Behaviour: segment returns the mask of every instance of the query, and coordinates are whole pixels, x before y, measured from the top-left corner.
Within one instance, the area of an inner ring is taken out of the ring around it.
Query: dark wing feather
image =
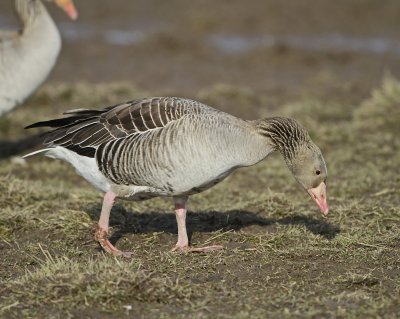
[[[95,110],[81,109],[69,111],[65,113],[69,116],[63,118],[39,122],[30,125],[25,128],[44,127],[51,127],[55,129],[44,134],[45,138],[45,144],[52,146],[59,145],[67,148],[83,156],[94,157],[96,151],[99,146],[110,141],[126,137],[135,134],[141,134],[150,130],[164,127],[169,123],[178,120],[186,114],[193,113],[198,113],[199,109],[208,107],[200,103],[191,100],[176,98],[147,98],[149,99],[136,100],[108,107],[101,110]]]
[[[82,116],[71,116],[69,117],[68,117],[46,121],[37,122],[25,127],[25,129],[27,129],[39,127],[61,127],[73,124],[80,121],[82,118]]]

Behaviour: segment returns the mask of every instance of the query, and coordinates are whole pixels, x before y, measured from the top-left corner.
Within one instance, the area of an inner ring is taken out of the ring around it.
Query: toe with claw
[[[111,243],[108,239],[108,231],[98,226],[96,230],[95,237],[96,239],[104,250],[105,251],[114,255],[115,256],[119,256],[127,258],[131,258],[132,254],[131,252],[125,252],[118,249],[113,245]]]

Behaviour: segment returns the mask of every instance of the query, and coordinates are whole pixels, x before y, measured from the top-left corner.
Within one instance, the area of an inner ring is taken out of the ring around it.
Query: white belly
[[[104,192],[110,191],[110,183],[106,178],[99,170],[95,159],[84,156],[79,155],[74,152],[59,146],[55,147],[44,150],[44,154],[49,157],[59,159],[65,161],[69,163],[76,169],[77,173],[87,180],[91,184],[98,189]]]

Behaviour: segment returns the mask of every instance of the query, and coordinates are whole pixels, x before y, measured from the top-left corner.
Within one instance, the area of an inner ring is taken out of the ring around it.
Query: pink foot
[[[207,246],[203,247],[198,247],[180,246],[176,245],[171,251],[172,252],[180,252],[187,253],[191,252],[198,253],[207,253],[213,251],[220,250],[224,249],[224,247],[220,245]]]
[[[108,253],[110,253],[115,256],[121,256],[126,258],[130,258],[133,254],[130,252],[125,252],[118,249],[114,246],[112,245],[108,239],[108,232],[102,228],[98,226],[97,227],[95,234],[95,238],[99,243],[104,250]]]

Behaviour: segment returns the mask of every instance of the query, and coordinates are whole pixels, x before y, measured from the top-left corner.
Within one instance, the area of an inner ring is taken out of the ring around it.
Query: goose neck
[[[21,24],[22,28],[22,33],[25,33],[31,27],[41,18],[49,17],[46,8],[40,0],[15,0],[15,8],[16,12]]]
[[[281,153],[286,161],[290,163],[295,157],[297,152],[302,146],[307,145],[310,139],[308,134],[304,127],[294,119],[279,117],[271,117],[255,121],[254,123],[259,134],[268,139],[275,149]]]

